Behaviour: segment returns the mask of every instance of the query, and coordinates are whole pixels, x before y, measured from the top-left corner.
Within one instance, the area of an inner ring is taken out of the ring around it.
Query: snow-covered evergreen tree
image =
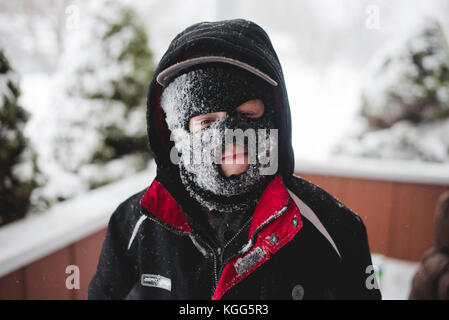
[[[419,34],[408,41],[402,52],[395,56],[387,57],[383,62],[372,80],[372,91],[367,87],[363,93],[362,115],[368,119],[371,128],[376,129],[388,128],[399,121],[406,120],[416,124],[445,118],[449,117],[449,49],[447,39],[439,23],[431,20]]]
[[[58,134],[54,142],[56,160],[62,168],[82,179],[88,188],[94,188],[119,179],[146,168],[150,156],[146,131],[146,94],[154,69],[153,55],[148,45],[148,37],[144,25],[132,8],[113,2],[102,1],[91,8],[92,15],[85,15],[80,30],[75,30],[68,41],[65,53],[61,60],[62,72],[57,76],[60,87],[57,91]],[[58,197],[62,198],[72,196],[65,191],[65,195]],[[71,192],[75,195],[80,190]]]
[[[23,131],[30,115],[17,103],[20,93],[18,82],[18,76],[12,69],[2,50],[0,50],[0,225],[13,221],[24,216],[30,206],[31,193],[37,186],[36,176],[38,172],[36,164],[36,156],[34,152],[30,147]]]
[[[375,64],[371,75],[362,92],[361,105],[361,115],[365,124],[355,136],[342,143],[336,150],[339,153],[372,157],[393,158],[441,162],[449,162],[449,51],[448,40],[441,25],[436,20],[426,20],[419,32],[408,38],[406,42],[393,50],[387,50]]]

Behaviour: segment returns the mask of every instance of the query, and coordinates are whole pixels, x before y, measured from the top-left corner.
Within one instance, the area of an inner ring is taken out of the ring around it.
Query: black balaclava
[[[189,194],[203,206],[209,210],[224,214],[235,213],[246,213],[254,209],[258,199],[269,182],[277,171],[277,136],[271,129],[277,129],[272,85],[252,73],[237,67],[221,63],[212,63],[194,67],[175,78],[165,87],[161,97],[161,106],[165,112],[167,125],[171,131],[177,152],[181,153],[179,160],[179,168],[181,180]],[[248,143],[248,139],[243,139],[249,154],[257,155],[257,160],[250,160],[248,169],[243,173],[226,177],[221,170],[221,165],[211,159],[216,159],[212,155],[221,155],[217,151],[224,151],[226,129],[240,129],[244,132],[248,129],[254,129],[256,133],[262,129],[266,129],[266,136],[254,135],[258,144]],[[226,116],[214,122],[208,127],[191,134],[189,130],[189,119],[198,115],[223,111],[227,112]],[[263,115],[259,118],[249,118],[235,111],[238,106],[252,99],[259,99],[263,101],[265,107]],[[276,172],[266,174],[263,170],[267,166],[258,159],[271,154],[276,154]],[[195,164],[195,148],[199,148],[211,157]],[[259,148],[264,140],[269,141],[268,150]]]

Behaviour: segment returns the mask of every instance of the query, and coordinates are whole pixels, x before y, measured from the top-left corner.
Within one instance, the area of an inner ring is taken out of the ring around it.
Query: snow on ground
[[[372,260],[376,270],[380,270],[381,274],[379,284],[383,300],[407,300],[411,287],[411,281],[418,267],[418,263],[391,258],[377,254],[372,254]]]

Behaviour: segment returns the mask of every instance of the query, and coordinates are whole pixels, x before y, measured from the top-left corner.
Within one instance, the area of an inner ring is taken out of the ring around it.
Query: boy
[[[147,103],[147,118],[149,141],[157,166],[157,176],[148,188],[134,195],[120,205],[111,217],[97,270],[89,289],[89,299],[380,299],[380,291],[366,284],[370,274],[365,271],[372,264],[364,224],[360,218],[322,189],[298,177],[293,176],[294,158],[291,142],[291,121],[288,99],[280,63],[265,31],[253,22],[237,19],[224,21],[199,23],[189,27],[175,37],[161,60],[150,85]]]

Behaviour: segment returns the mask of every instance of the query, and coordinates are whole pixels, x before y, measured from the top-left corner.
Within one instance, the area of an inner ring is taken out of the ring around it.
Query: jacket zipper
[[[223,247],[223,252],[225,248],[235,239],[245,230],[252,220],[252,217],[250,217],[245,223],[241,229],[235,234],[234,235]]]
[[[213,296],[213,294],[215,290],[218,285],[217,262],[217,257],[215,254],[215,252],[211,246],[206,242],[202,240],[199,240],[204,243],[210,250],[210,255],[212,256],[213,260],[213,287],[211,291]],[[199,239],[197,239],[198,242]]]
[[[287,211],[292,201],[289,201],[285,206],[256,229],[253,235],[249,241],[251,244],[249,248],[247,248],[246,253],[250,250],[254,244],[254,237],[258,234],[260,230]],[[217,261],[217,256],[213,248],[206,242],[197,238],[197,242],[199,240],[209,248],[213,259],[213,280],[212,297],[215,290],[218,285],[218,277],[217,268],[218,270]],[[239,234],[245,230],[247,226],[252,220],[251,217],[240,230],[225,244],[220,253],[217,252],[218,256],[220,259],[220,274],[223,270],[225,265],[223,265],[222,261],[224,250]],[[190,235],[190,233],[185,232],[174,229],[165,225],[160,221],[151,217],[150,215],[147,215],[149,219],[155,222],[168,230],[181,235]],[[236,257],[242,254],[242,249],[236,254],[227,259],[226,263]]]
[[[261,230],[268,224],[275,220],[285,213],[288,209],[290,207],[291,201],[289,201],[285,206],[278,211],[272,216],[259,226],[254,232],[248,243],[244,245],[244,247],[248,246],[245,251],[241,250],[227,259],[226,264],[231,260],[241,255],[242,255],[251,250],[251,249],[254,245],[254,240],[257,236],[260,231]],[[220,269],[220,274],[223,270],[225,265],[222,265]],[[234,237],[225,245],[227,246],[235,237]],[[241,233],[245,227],[244,227],[237,233]],[[249,246],[247,245],[250,244]]]

